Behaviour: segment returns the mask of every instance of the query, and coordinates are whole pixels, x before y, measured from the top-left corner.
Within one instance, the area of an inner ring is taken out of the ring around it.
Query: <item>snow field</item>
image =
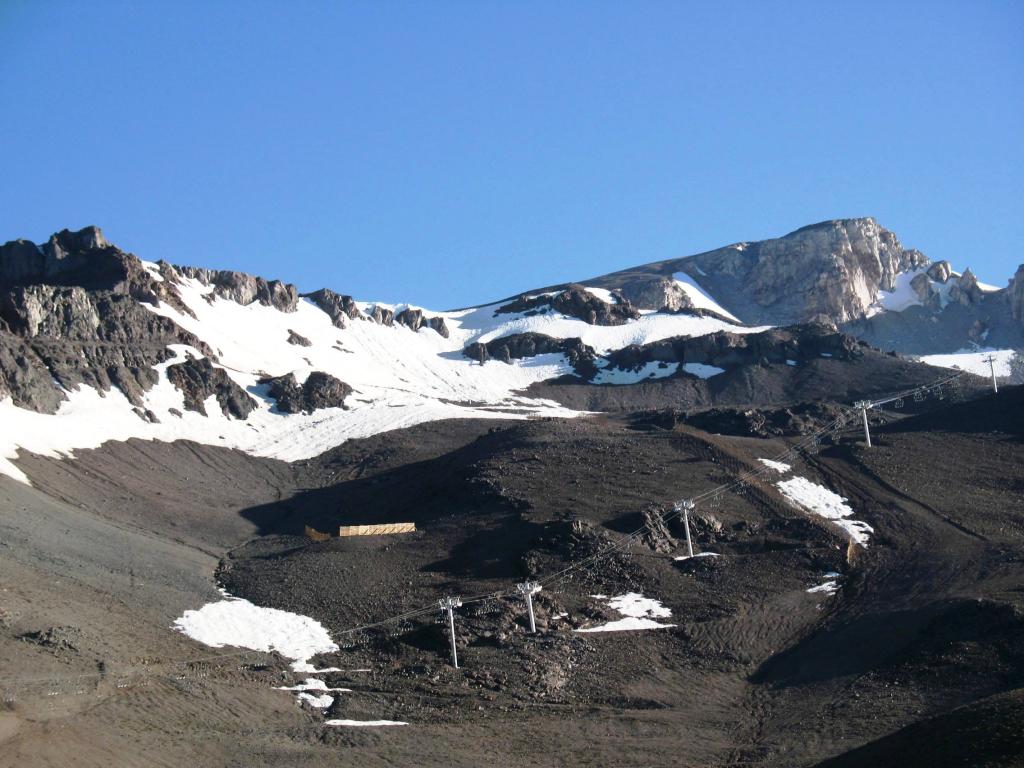
[[[95,448],[107,441],[134,438],[167,441],[187,439],[288,461],[311,458],[345,441],[435,420],[454,418],[520,419],[543,416],[573,417],[581,414],[551,401],[516,394],[533,383],[573,372],[563,354],[542,355],[506,364],[494,360],[480,366],[461,355],[467,344],[532,331],[559,338],[578,337],[601,353],[635,343],[641,344],[677,335],[701,335],[720,330],[751,333],[762,329],[737,327],[717,319],[650,313],[622,326],[592,326],[580,320],[553,313],[530,316],[515,314],[493,315],[497,306],[428,314],[443,316],[451,335],[446,339],[429,327],[414,331],[402,325],[384,326],[369,320],[347,320],[347,328],[335,328],[328,315],[306,299],[300,300],[296,312],[288,313],[257,303],[245,305],[213,296],[213,288],[181,276],[177,289],[195,318],[166,304],[148,308],[200,337],[219,357],[214,364],[257,400],[257,407],[245,421],[224,416],[213,397],[205,404],[208,416],[185,410],[183,396],[166,377],[167,366],[202,353],[185,345],[170,345],[174,358],[156,367],[160,380],[143,398],[143,406],[158,416],[156,425],[140,418],[127,398],[116,388],[106,393],[84,386],[71,391],[54,416],[16,407],[10,398],[0,401],[0,472],[27,484],[28,479],[11,461],[21,449],[53,457],[73,457],[73,450]],[[346,401],[347,408],[321,409],[311,414],[280,414],[257,379],[293,373],[300,384],[315,370],[326,371],[356,390]],[[675,372],[672,365],[634,373],[611,370],[601,373],[601,383],[628,383]],[[712,367],[689,364],[683,369],[704,377],[722,372]],[[290,330],[313,342],[308,348],[287,343]],[[152,274],[157,265],[143,263]],[[389,307],[400,312],[407,304]]]
[[[1009,377],[1011,373],[1011,362],[1016,354],[1015,350],[1009,349],[978,348],[974,350],[962,349],[955,353],[947,354],[926,355],[919,358],[921,362],[937,367],[963,370],[975,375],[986,377],[991,377],[991,370],[986,358],[992,355],[995,359],[994,367],[995,375],[999,378]]]

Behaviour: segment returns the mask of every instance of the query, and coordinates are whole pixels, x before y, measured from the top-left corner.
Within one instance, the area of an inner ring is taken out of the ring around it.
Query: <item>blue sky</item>
[[[324,285],[363,298],[452,307],[740,241],[775,236],[823,219],[870,215],[934,259],[946,258],[1001,286],[1024,257],[1018,234],[1024,219],[1024,4],[1013,2],[552,2],[202,2],[88,3],[0,0],[0,160],[0,239],[45,239],[53,230],[99,224],[111,240],[145,258],[249,271],[294,282],[307,291]]]

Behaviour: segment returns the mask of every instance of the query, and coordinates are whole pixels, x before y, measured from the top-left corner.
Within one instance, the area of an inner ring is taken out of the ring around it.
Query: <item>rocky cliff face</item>
[[[177,266],[173,268],[182,275],[198,280],[202,284],[214,287],[210,295],[229,299],[245,306],[254,302],[273,307],[283,312],[295,312],[299,298],[296,286],[276,280],[267,280],[263,278],[235,271],[215,270],[185,266]]]
[[[1008,289],[1008,300],[1010,304],[1012,318],[1020,321],[1024,321],[1024,263],[1018,267]]]
[[[551,311],[578,318],[592,325],[619,325],[639,317],[639,312],[631,303],[620,295],[613,294],[610,302],[596,296],[586,290],[583,286],[572,284],[559,291],[545,292],[538,295],[523,295],[497,309],[495,314],[510,313],[522,313],[528,315]]]
[[[778,239],[732,245],[693,256],[659,262],[584,281],[588,285],[620,290],[624,297],[642,309],[685,309],[689,301],[671,278],[675,273],[687,273],[731,312],[750,324],[785,325],[823,318],[839,324],[863,316],[880,290],[892,291],[897,274],[929,265],[928,259],[918,251],[903,248],[895,234],[879,226],[873,218],[828,221],[805,227]]]
[[[202,341],[170,320],[146,310],[139,302],[154,304],[159,300],[181,304],[172,284],[156,279],[137,258],[108,244],[96,227],[77,232],[61,231],[41,247],[22,240],[0,245],[0,398],[11,396],[16,405],[52,414],[66,398],[64,391],[83,384],[106,392],[117,386],[133,404],[141,404],[141,395],[156,382],[154,366],[171,358],[167,344],[186,344],[208,353]]]

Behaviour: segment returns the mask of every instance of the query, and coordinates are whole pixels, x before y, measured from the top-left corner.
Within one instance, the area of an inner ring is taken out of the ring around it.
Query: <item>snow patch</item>
[[[780,480],[775,484],[787,499],[799,508],[829,520],[845,530],[850,538],[865,547],[874,528],[864,522],[850,519],[854,511],[845,503],[847,499],[836,494],[825,487],[801,477],[794,477],[787,480]]]
[[[1011,362],[1016,354],[1015,350],[1010,349],[978,348],[976,349],[962,349],[950,354],[941,354],[921,356],[919,360],[924,363],[937,367],[963,370],[975,375],[986,377],[991,377],[991,370],[986,358],[990,355],[995,357],[994,369],[996,376],[1000,378],[1011,376]]]
[[[721,556],[717,553],[711,552],[701,552],[693,555],[692,558],[712,557],[717,557]],[[672,558],[676,561],[683,561],[691,559],[691,555],[684,555]]]
[[[701,363],[685,363],[681,366],[685,372],[703,379],[708,379],[712,377],[725,372],[725,369],[714,366]]]
[[[325,681],[317,678],[306,678],[303,683],[293,686],[284,686],[276,687],[275,690],[292,691],[348,692],[352,689],[337,687],[329,687]]]
[[[278,609],[261,607],[241,598],[232,598],[204,605],[199,609],[187,611],[173,623],[173,628],[201,643],[216,648],[232,646],[266,652],[275,651],[296,662],[306,662],[315,655],[339,650],[326,629],[314,619]]]
[[[740,325],[740,320],[725,309],[702,289],[693,277],[684,272],[677,272],[672,277],[690,300],[694,308],[709,310]]]
[[[320,709],[327,709],[333,704],[334,700],[333,696],[326,694],[317,695],[303,692],[297,694],[297,697],[300,702],[308,705],[313,708]]]
[[[875,301],[867,308],[866,315],[869,317],[884,311],[902,312],[912,306],[921,305],[920,299],[910,284],[916,276],[925,272],[926,267],[896,274],[893,291],[880,291]]]
[[[643,364],[637,370],[623,369],[609,367],[599,370],[591,383],[598,384],[625,385],[637,383],[646,380],[664,378],[670,376],[678,370],[678,364],[669,364],[652,361]]]
[[[401,726],[408,725],[408,722],[384,720],[372,720],[362,721],[346,719],[331,719],[325,721],[325,725],[343,727],[372,727],[395,726]]]
[[[838,590],[838,583],[832,579],[819,585],[807,589],[806,593],[824,593],[828,595],[835,594]]]
[[[608,304],[614,305],[618,303],[617,300],[610,290],[596,287],[584,286],[584,290],[600,300]]]
[[[774,470],[779,473],[785,473],[791,470],[791,465],[781,462],[764,458],[759,458],[758,461],[769,468]]]
[[[573,630],[580,633],[589,633],[667,628],[677,626],[674,624],[664,624],[653,620],[657,618],[671,617],[671,611],[655,599],[646,598],[641,594],[632,592],[610,598],[603,595],[591,595],[597,599],[606,600],[609,607],[625,617],[599,626]]]

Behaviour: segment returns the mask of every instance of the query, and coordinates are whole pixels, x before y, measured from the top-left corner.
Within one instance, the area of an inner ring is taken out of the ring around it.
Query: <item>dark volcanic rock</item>
[[[406,326],[415,331],[425,326],[431,328],[445,338],[449,338],[449,332],[443,317],[426,317],[421,309],[407,308],[395,316],[395,322]]]
[[[259,383],[269,385],[269,396],[276,401],[278,410],[287,413],[311,412],[318,409],[334,407],[345,408],[344,399],[354,391],[350,386],[331,375],[320,371],[311,372],[302,386],[298,385],[295,375],[290,373],[283,376],[261,379]]]
[[[325,287],[317,291],[307,294],[303,294],[303,298],[308,298],[322,310],[329,315],[333,324],[339,328],[346,328],[347,319],[356,319],[361,317],[361,313],[352,297],[348,295],[340,295]]]
[[[168,378],[184,395],[186,409],[206,415],[205,402],[211,395],[215,396],[224,414],[244,420],[256,407],[255,401],[220,368],[214,368],[210,360],[206,358],[197,359],[189,357],[186,361],[168,366],[167,371]]]
[[[158,380],[153,366],[170,358],[167,344],[186,344],[209,354],[203,342],[168,318],[152,313],[139,303],[165,302],[187,312],[172,281],[155,278],[136,257],[108,244],[97,227],[88,227],[78,232],[64,231],[54,234],[42,247],[20,239],[0,246],[0,329],[6,332],[0,338],[0,390],[20,406],[52,414],[65,398],[64,391],[84,384],[105,391],[117,386],[133,404],[140,405],[142,394]]]
[[[375,305],[370,313],[370,317],[379,324],[390,326],[393,325],[395,316],[393,310],[377,305]]]
[[[649,362],[701,363],[722,368],[729,368],[760,363],[784,363],[788,360],[800,361],[824,356],[840,360],[848,360],[862,354],[862,343],[850,336],[838,332],[831,326],[819,324],[806,324],[784,328],[776,328],[754,334],[739,334],[722,331],[697,337],[673,337],[643,345],[631,345],[612,352],[607,357],[610,367],[631,370]]]
[[[237,271],[209,269],[185,266],[177,266],[177,271],[184,276],[197,280],[202,284],[214,287],[213,295],[231,300],[243,305],[248,305],[257,301],[264,305],[273,307],[283,312],[292,312],[296,310],[299,296],[295,286],[276,280],[269,280]]]
[[[313,345],[310,340],[291,329],[288,329],[289,334],[288,339],[288,343],[299,346],[309,347]]]
[[[496,314],[509,313],[536,314],[550,309],[560,313],[580,319],[592,325],[620,325],[640,316],[635,306],[619,295],[617,303],[609,304],[588,291],[582,286],[573,284],[553,295],[528,296],[524,295],[496,310]]]
[[[580,376],[590,379],[596,372],[594,350],[585,344],[578,338],[558,339],[541,334],[531,332],[503,337],[484,343],[477,342],[466,347],[463,351],[464,356],[483,363],[490,359],[496,359],[504,362],[548,353],[563,353]]]
[[[1009,298],[1011,309],[1011,314],[1014,319],[1024,321],[1024,263],[1018,267],[1014,276],[1011,281],[1009,291]]]

